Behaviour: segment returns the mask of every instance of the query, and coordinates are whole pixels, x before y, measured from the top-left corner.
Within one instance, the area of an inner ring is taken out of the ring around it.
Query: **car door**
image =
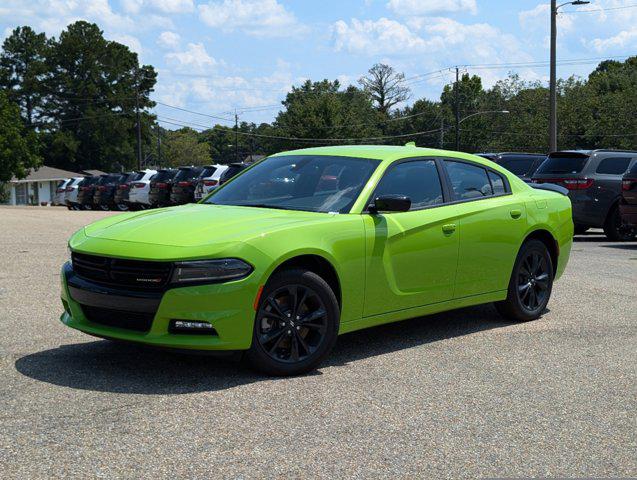
[[[632,159],[630,156],[622,157],[613,155],[600,160],[595,169],[593,177],[594,181],[592,186],[588,192],[593,201],[590,202],[589,212],[595,216],[597,225],[603,225],[611,208],[621,195],[621,183],[623,175],[628,171]]]
[[[449,222],[452,207],[445,204],[446,195],[440,174],[440,167],[435,159],[428,158],[403,161],[390,166],[379,183],[372,197],[391,194],[408,196],[412,202],[411,210],[404,212],[364,214],[366,245],[366,268],[364,317],[431,304],[452,299],[456,270],[458,250],[458,233],[454,224]]]
[[[459,298],[499,291],[507,289],[514,262],[527,226],[525,205],[513,196],[505,176],[482,165],[468,161],[444,159],[446,177],[453,197],[453,205],[456,216],[452,221],[457,224],[460,232],[459,243],[458,265],[455,284],[454,297]]]

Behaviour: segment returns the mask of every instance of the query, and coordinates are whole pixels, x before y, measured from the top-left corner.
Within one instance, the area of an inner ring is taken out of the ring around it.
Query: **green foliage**
[[[0,182],[7,182],[14,176],[18,178],[25,178],[31,169],[40,165],[41,159],[38,154],[38,139],[33,131],[26,129],[20,116],[20,110],[17,104],[10,102],[4,93],[0,91]]]
[[[210,153],[210,145],[206,142],[200,142],[198,136],[197,132],[189,128],[184,128],[174,131],[168,131],[164,139],[165,153],[165,163],[172,166],[193,165],[207,165],[213,162]]]
[[[7,93],[9,99],[19,105],[28,126],[35,120],[34,116],[42,108],[47,91],[43,88],[43,82],[49,74],[46,63],[46,58],[49,53],[49,46],[45,34],[37,34],[29,26],[15,28],[3,43],[0,58],[0,85]]]

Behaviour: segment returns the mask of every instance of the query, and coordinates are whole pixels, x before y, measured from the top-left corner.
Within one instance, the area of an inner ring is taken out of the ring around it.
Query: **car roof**
[[[314,147],[283,152],[277,154],[272,156],[297,155],[310,155],[343,156],[374,159],[390,163],[396,160],[413,157],[439,156],[449,158],[467,159],[477,163],[488,165],[494,164],[490,160],[471,154],[460,152],[437,149],[409,146],[373,145],[348,145],[341,146]]]

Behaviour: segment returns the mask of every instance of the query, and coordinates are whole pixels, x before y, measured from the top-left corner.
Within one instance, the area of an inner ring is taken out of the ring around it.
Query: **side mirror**
[[[375,214],[381,212],[403,212],[408,211],[411,207],[411,201],[409,197],[402,195],[383,195],[374,199],[372,203],[368,207],[368,212]]]

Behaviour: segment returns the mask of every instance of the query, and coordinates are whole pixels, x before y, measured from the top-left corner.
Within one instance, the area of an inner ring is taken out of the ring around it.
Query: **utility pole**
[[[157,159],[158,165],[160,168],[162,164],[161,155],[161,137],[160,139],[161,132],[161,128],[158,124],[157,127]]]
[[[235,158],[235,162],[238,162],[238,117],[236,109],[235,110]]]
[[[557,151],[557,114],[556,77],[556,42],[557,32],[556,28],[557,12],[557,7],[556,0],[551,0],[550,50],[550,102],[549,125],[549,152]]]
[[[460,121],[459,104],[459,67],[456,66],[455,69],[454,98],[455,122],[455,150],[458,151],[460,150],[460,136],[459,125]]]
[[[139,72],[136,68],[136,90],[135,101],[136,117],[137,143],[137,149],[138,169],[141,170],[142,168],[142,156],[141,133],[141,117],[139,107]]]
[[[441,112],[440,130],[440,134],[439,145],[440,149],[444,149],[444,118]]]

